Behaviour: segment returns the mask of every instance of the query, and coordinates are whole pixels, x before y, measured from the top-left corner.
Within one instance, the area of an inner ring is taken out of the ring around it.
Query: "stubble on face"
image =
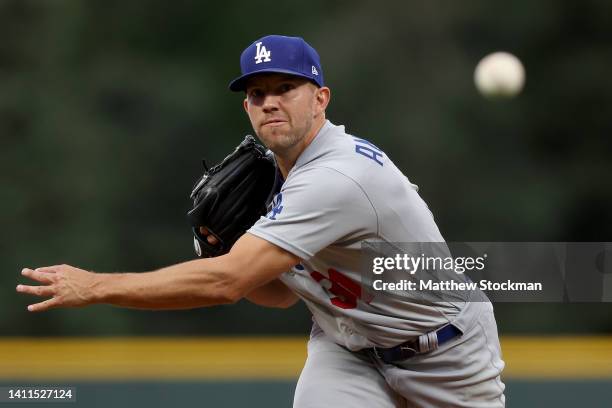
[[[313,121],[311,111],[302,118],[287,118],[288,122],[280,126],[269,126],[271,125],[260,126],[256,133],[259,138],[269,149],[278,154],[285,152],[290,150],[300,143],[306,136],[312,127]]]

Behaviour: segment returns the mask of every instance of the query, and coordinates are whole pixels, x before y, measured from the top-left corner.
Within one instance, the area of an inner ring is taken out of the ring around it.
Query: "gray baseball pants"
[[[447,407],[492,408],[505,406],[504,385],[499,377],[504,367],[492,305],[486,302],[474,302],[466,304],[457,318],[465,320],[467,330],[463,335],[445,343],[435,350],[394,364],[387,364],[369,353],[361,352],[352,352],[336,344],[315,324],[308,345],[308,357],[298,382],[294,398],[294,408],[354,408],[358,407],[371,408],[404,407],[434,408]]]

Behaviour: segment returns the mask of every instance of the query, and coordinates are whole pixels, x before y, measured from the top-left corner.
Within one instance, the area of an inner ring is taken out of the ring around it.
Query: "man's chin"
[[[292,138],[284,132],[280,132],[276,129],[265,129],[258,134],[259,138],[268,148],[273,149],[273,147],[286,148],[292,146],[291,140]]]

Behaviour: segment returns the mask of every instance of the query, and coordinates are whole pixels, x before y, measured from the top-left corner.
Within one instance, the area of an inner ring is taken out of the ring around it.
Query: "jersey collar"
[[[292,168],[289,174],[300,167],[311,161],[317,157],[322,153],[320,146],[325,138],[335,126],[327,119],[311,142],[304,150],[297,159],[295,164]]]

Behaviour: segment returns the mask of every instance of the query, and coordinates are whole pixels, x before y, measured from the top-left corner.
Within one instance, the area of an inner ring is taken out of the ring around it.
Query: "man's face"
[[[265,145],[277,154],[287,151],[302,141],[312,128],[314,119],[324,112],[324,107],[321,107],[320,98],[317,98],[318,88],[308,80],[290,75],[269,73],[258,75],[248,80],[246,87],[246,95],[244,106],[256,134]]]

